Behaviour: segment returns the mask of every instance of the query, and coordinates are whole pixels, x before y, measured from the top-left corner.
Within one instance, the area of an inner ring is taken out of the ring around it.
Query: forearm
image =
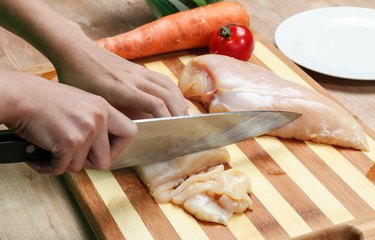
[[[40,51],[55,65],[59,61],[68,57],[75,45],[87,39],[78,24],[68,19],[56,12],[42,1],[36,0],[31,1],[27,0],[0,0],[0,25],[24,39]]]

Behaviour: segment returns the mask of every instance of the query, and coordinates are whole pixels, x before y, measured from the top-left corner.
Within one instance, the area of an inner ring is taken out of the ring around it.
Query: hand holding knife
[[[301,115],[297,113],[278,111],[242,111],[240,112],[233,112],[195,115],[191,116],[158,118],[134,120],[138,127],[138,132],[133,140],[113,162],[111,169],[134,166],[139,164],[150,163],[174,159],[174,158],[196,152],[225,146],[251,138],[259,136],[271,131],[291,122]],[[36,160],[47,160],[51,158],[51,153],[21,138],[7,130],[0,132],[0,163],[7,163],[24,162]]]

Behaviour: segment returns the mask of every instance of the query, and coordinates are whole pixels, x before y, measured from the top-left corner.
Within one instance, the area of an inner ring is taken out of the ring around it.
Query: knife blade
[[[172,117],[134,120],[138,127],[138,131],[135,137],[117,158],[112,163],[111,169],[123,168],[141,164],[157,162],[169,160],[192,153],[225,146],[265,134],[293,121],[302,115],[298,113],[282,111],[241,111],[239,112],[231,112]],[[0,132],[0,163],[7,163],[24,162],[38,160],[48,160],[52,157],[51,153],[23,139],[7,130]]]

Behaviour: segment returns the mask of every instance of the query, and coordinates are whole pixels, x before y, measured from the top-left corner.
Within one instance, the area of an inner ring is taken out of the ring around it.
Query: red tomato
[[[254,38],[252,33],[247,27],[242,25],[230,24],[230,25],[219,28],[213,35],[210,41],[209,45],[210,53],[216,54],[220,54],[230,56],[245,61],[249,60],[251,56],[254,49]]]

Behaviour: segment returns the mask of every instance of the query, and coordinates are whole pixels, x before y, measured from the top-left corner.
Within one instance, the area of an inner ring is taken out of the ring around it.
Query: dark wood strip
[[[366,216],[368,213],[373,212],[372,208],[356,193],[343,180],[325,163],[313,152],[304,142],[295,140],[280,140],[304,165],[336,198],[338,200],[352,213],[354,217],[359,218]]]
[[[168,68],[173,74],[177,79],[180,79],[181,74],[185,66],[178,58],[168,58],[170,59],[165,59],[162,61]]]
[[[368,179],[370,179],[374,184],[375,178],[375,164],[373,164],[369,170],[366,175]]]
[[[318,230],[333,224],[315,204],[299,187],[282,169],[261,147],[254,139],[253,139],[237,144],[239,147],[268,180],[278,191],[283,197],[296,211],[313,230]]]
[[[125,239],[122,233],[105,204],[96,190],[90,179],[84,170],[78,173],[66,173],[64,176],[69,186],[79,205],[87,219],[95,235],[99,239]]]
[[[372,175],[374,170],[370,171],[375,165],[373,161],[365,154],[361,151],[356,150],[352,149],[349,149],[341,147],[336,147],[337,150],[349,161],[365,176],[374,184],[375,184],[375,179]]]
[[[227,227],[220,224],[215,223],[203,222],[198,220],[199,224],[202,228],[208,237],[208,238],[213,240],[218,239],[233,240],[237,239],[235,237]]]
[[[254,225],[258,231],[262,234],[265,239],[290,239],[289,235],[285,231],[277,221],[268,211],[260,201],[255,195],[256,194],[251,194],[251,198],[253,202],[253,211],[246,211],[245,214]]]
[[[155,240],[162,239],[181,239],[164,214],[157,203],[155,203],[153,199],[148,190],[137,176],[130,168],[125,168],[112,171],[113,174],[126,194],[126,195]]]

